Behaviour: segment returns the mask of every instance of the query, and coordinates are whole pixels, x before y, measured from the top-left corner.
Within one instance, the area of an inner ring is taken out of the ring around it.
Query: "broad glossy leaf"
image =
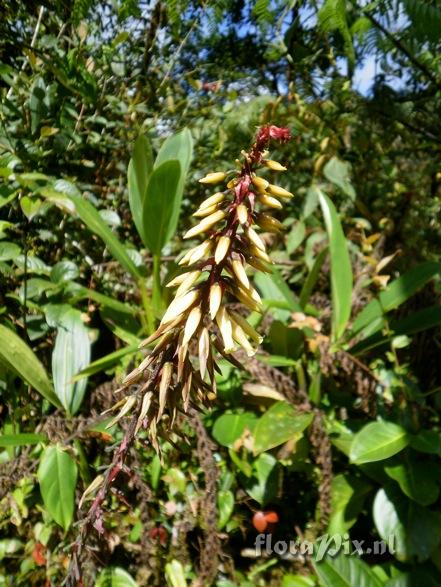
[[[222,414],[214,423],[212,431],[213,436],[217,442],[223,446],[232,447],[236,441],[240,438],[246,429],[252,431],[256,422],[256,416],[250,412],[242,412],[244,413],[228,414]]]
[[[324,587],[382,587],[382,583],[366,563],[354,556],[348,556],[341,552],[336,556],[327,556],[319,562],[313,560],[313,564],[319,578],[320,584]]]
[[[163,162],[159,167],[156,167],[150,176],[143,205],[143,232],[146,245],[154,255],[160,255],[162,249],[170,238],[174,231],[172,230],[175,217],[175,208],[178,204],[179,184],[182,171],[179,161],[175,160]]]
[[[357,520],[371,487],[368,483],[353,476],[345,474],[339,474],[334,477],[332,481],[331,492],[331,514],[327,530],[330,535],[343,534],[351,528]]]
[[[29,300],[41,297],[42,294],[57,290],[57,285],[50,281],[46,279],[40,278],[30,278],[24,284],[23,282],[18,291],[19,296],[23,304],[25,299]]]
[[[0,188],[0,208],[1,208],[6,205],[10,202],[17,197],[20,192],[19,190],[10,187],[6,185],[1,185]],[[12,173],[12,170],[9,171]],[[1,177],[1,173],[0,171],[0,175]]]
[[[28,345],[14,332],[5,326],[0,325],[0,339],[2,343],[0,346],[0,359],[27,383],[55,406],[61,408],[61,403],[55,394],[51,383],[44,367]]]
[[[0,242],[0,261],[9,261],[14,259],[20,254],[21,250],[20,246],[14,243],[6,241],[2,241],[4,242]]]
[[[441,542],[441,514],[437,511],[430,510],[407,499],[396,486],[388,486],[379,490],[375,498],[373,508],[373,517],[378,532],[382,539],[388,542],[392,542],[396,551],[395,556],[398,560],[407,560],[414,556],[420,561],[427,560]]]
[[[275,497],[277,489],[277,474],[276,470],[277,460],[271,455],[267,453],[264,453],[259,455],[253,465],[253,476],[251,479],[247,480],[245,488],[248,494],[262,506],[272,501]]]
[[[140,276],[139,272],[135,265],[126,252],[125,248],[107,225],[98,212],[90,202],[78,195],[71,195],[69,196],[75,205],[76,210],[81,219],[91,231],[99,236],[103,241],[112,255],[124,268],[128,272],[137,280]]]
[[[129,203],[133,219],[139,234],[144,242],[143,227],[143,204],[146,192],[148,181],[153,168],[153,155],[150,142],[145,135],[140,135],[135,142],[130,162],[128,168],[128,185]]]
[[[337,212],[333,203],[322,191],[317,188],[320,203],[324,217],[329,240],[329,247],[331,262],[332,317],[333,338],[336,340],[340,338],[344,332],[351,313],[351,303],[353,279],[351,266],[347,243],[341,225]]]
[[[39,481],[41,494],[45,505],[52,518],[67,531],[72,521],[74,509],[74,496],[77,478],[77,465],[70,455],[58,445],[47,447],[42,454],[41,457],[37,475]]]
[[[380,421],[376,422],[372,422],[364,426],[355,436],[352,443],[350,453],[350,460],[356,464],[369,463],[386,459],[398,453],[409,444],[410,440],[407,431],[400,426],[392,422]]]
[[[422,452],[432,454],[441,454],[441,432],[434,430],[421,430],[418,434],[410,436],[410,446],[416,450]]]
[[[95,584],[95,587],[138,587],[138,585],[131,575],[123,569],[118,567],[110,567],[103,570],[100,574]]]
[[[61,261],[55,264],[52,268],[50,276],[51,276],[51,280],[57,283],[71,281],[75,279],[79,276],[79,270],[77,266],[74,262],[67,260]]]
[[[26,218],[30,221],[37,215],[43,205],[43,201],[37,198],[27,196],[23,196],[20,200],[20,206]]]
[[[254,453],[258,454],[280,445],[297,436],[303,432],[309,425],[313,418],[313,414],[299,413],[287,402],[277,402],[261,416],[257,422],[253,432],[254,444]]]
[[[52,367],[55,392],[67,412],[72,415],[76,413],[82,402],[87,384],[87,379],[84,378],[76,382],[72,382],[73,377],[90,363],[91,345],[87,327],[83,323],[80,312],[72,308],[63,315],[58,330],[52,355]]]
[[[405,495],[411,499],[422,505],[429,505],[435,502],[439,495],[439,469],[430,465],[428,462],[418,461],[413,458],[409,458],[404,461],[386,466],[385,470],[389,477],[397,482]]]
[[[30,433],[19,433],[15,434],[8,434],[0,435],[0,447],[19,446],[23,446],[37,444],[41,442],[47,442],[47,438],[44,434]]]

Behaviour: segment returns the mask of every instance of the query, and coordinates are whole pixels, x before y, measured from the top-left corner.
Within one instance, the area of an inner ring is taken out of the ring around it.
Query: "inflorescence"
[[[205,185],[225,184],[225,188],[206,198],[193,215],[200,221],[184,235],[184,240],[202,236],[202,242],[185,253],[179,264],[184,270],[168,283],[168,287],[178,287],[175,296],[165,313],[157,330],[141,344],[142,349],[157,341],[156,345],[142,363],[127,376],[123,383],[123,390],[133,384],[144,381],[136,393],[119,402],[121,410],[112,423],[128,413],[137,401],[141,401],[136,429],[147,428],[155,445],[157,425],[165,411],[169,414],[172,426],[180,402],[186,412],[190,403],[204,403],[216,395],[215,373],[217,369],[216,356],[227,358],[240,346],[251,357],[263,339],[244,317],[229,306],[232,302],[240,303],[251,311],[261,312],[261,300],[247,273],[247,265],[261,272],[271,272],[271,261],[259,231],[279,233],[283,227],[279,221],[263,210],[267,208],[275,210],[282,208],[282,201],[293,196],[289,191],[271,183],[256,173],[259,168],[267,168],[278,173],[287,169],[279,163],[266,158],[266,150],[271,140],[284,142],[290,139],[289,129],[272,126],[261,127],[249,152],[242,151],[238,171],[209,173],[198,181]]]

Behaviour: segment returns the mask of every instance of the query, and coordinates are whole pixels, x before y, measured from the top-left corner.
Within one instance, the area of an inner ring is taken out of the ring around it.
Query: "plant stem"
[[[161,259],[160,255],[155,254],[153,257],[153,293],[152,297],[153,305],[154,309],[159,313],[162,309],[162,290],[160,274],[160,267]]]
[[[153,333],[155,329],[155,318],[154,314],[151,300],[148,294],[144,279],[143,277],[138,280],[138,285],[141,297],[143,307],[143,311],[141,314],[141,320],[144,328],[149,335]]]

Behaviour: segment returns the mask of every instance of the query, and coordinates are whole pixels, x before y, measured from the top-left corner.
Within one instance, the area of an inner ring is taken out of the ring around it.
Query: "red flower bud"
[[[291,136],[290,132],[288,128],[273,126],[275,125],[269,125],[261,128],[258,132],[256,139],[257,143],[267,143],[271,139],[278,140],[284,142],[290,140]]]

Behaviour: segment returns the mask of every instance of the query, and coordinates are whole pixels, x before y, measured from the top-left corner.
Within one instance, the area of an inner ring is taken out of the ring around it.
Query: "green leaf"
[[[363,427],[355,436],[352,443],[350,453],[350,459],[353,463],[358,464],[368,463],[386,459],[398,453],[409,444],[410,440],[408,433],[400,426],[392,422],[379,421],[377,422],[372,422]]]
[[[45,369],[39,360],[30,348],[15,332],[0,324],[0,339],[2,343],[0,346],[0,358],[22,379],[56,407],[61,407],[61,403],[55,394],[51,383]]]
[[[316,257],[313,265],[302,287],[299,298],[299,302],[302,309],[304,309],[310,297],[314,287],[319,277],[321,268],[325,260],[328,253],[328,247],[324,247]]]
[[[316,581],[312,577],[308,576],[288,574],[285,574],[282,580],[281,587],[316,587]]]
[[[385,467],[385,471],[389,477],[398,482],[403,493],[411,499],[422,505],[429,505],[433,503],[438,499],[439,493],[438,478],[439,472],[436,468],[432,468],[429,463],[408,458],[405,462],[390,465]]]
[[[355,523],[363,507],[366,498],[371,488],[371,485],[353,476],[345,474],[340,474],[333,477],[331,488],[331,514],[327,530],[330,535],[342,535],[350,529]]]
[[[58,329],[52,356],[52,367],[55,392],[63,406],[70,415],[75,414],[82,402],[87,384],[87,380],[72,382],[73,377],[90,363],[91,345],[88,330],[81,318],[81,312],[72,308],[61,316],[61,323]]]
[[[317,188],[320,203],[324,217],[329,240],[329,246],[331,262],[332,315],[332,327],[334,340],[339,339],[344,332],[351,313],[351,303],[353,279],[351,266],[347,243],[341,225],[339,218],[333,203],[322,191]]]
[[[164,162],[175,160],[179,161],[181,171],[174,199],[174,205],[171,212],[171,216],[166,237],[166,242],[172,238],[176,231],[181,209],[181,204],[186,180],[193,155],[193,141],[191,133],[189,129],[185,128],[180,132],[175,134],[167,138],[162,145],[159,151],[154,164],[155,169],[159,168]]]
[[[292,254],[296,250],[303,240],[305,236],[306,232],[306,228],[304,222],[298,219],[295,223],[289,234],[287,235],[286,242],[286,249],[289,254]]]
[[[251,432],[255,425],[257,418],[252,412],[244,412],[243,413],[229,414],[222,414],[214,423],[212,431],[213,436],[217,442],[223,446],[229,447],[233,447],[234,443],[240,438],[246,429],[247,429]]]
[[[21,249],[17,244],[7,241],[3,241],[5,242],[0,242],[0,261],[9,261],[14,259],[21,253]]]
[[[332,157],[326,164],[323,169],[325,177],[331,182],[341,188],[341,190],[353,200],[356,198],[356,193],[350,181],[349,173],[350,169],[350,164],[346,162],[341,161],[336,157]]]
[[[179,162],[175,160],[171,160],[163,163],[153,171],[149,179],[146,195],[143,206],[143,232],[146,245],[153,254],[160,255],[162,249],[171,237],[174,231],[173,226],[175,214],[175,209],[178,204],[178,191],[181,173],[181,167]]]
[[[109,567],[104,569],[100,574],[95,584],[95,587],[137,587],[137,584],[133,578],[128,572],[121,568],[117,567]]]
[[[52,281],[56,283],[62,283],[72,281],[79,276],[79,271],[77,266],[74,262],[67,260],[56,263],[52,268],[50,276]]]
[[[63,527],[65,531],[69,528],[73,518],[74,506],[74,496],[77,478],[77,465],[70,455],[58,445],[47,447],[42,454],[37,474],[41,493],[44,503],[48,511],[57,524]]]
[[[20,540],[11,538],[13,539],[6,539],[0,540],[0,561],[2,561],[9,556],[15,557],[16,553],[23,549],[24,545]],[[1,583],[2,587],[6,587],[6,583]]]
[[[43,201],[37,198],[32,198],[28,196],[24,196],[20,198],[20,206],[26,218],[30,221],[37,215],[43,205]]]
[[[229,520],[234,509],[234,496],[231,491],[227,490],[228,491],[219,491],[217,499],[218,508],[219,514],[218,525],[218,529],[221,530],[226,525]]]
[[[75,205],[76,210],[81,219],[92,232],[100,237],[104,242],[112,255],[123,267],[130,274],[136,279],[140,279],[140,274],[134,263],[127,254],[125,249],[121,243],[104,221],[98,212],[90,202],[80,196],[71,194],[73,195],[68,195]]]
[[[130,345],[102,357],[90,363],[87,367],[83,369],[72,378],[72,382],[78,381],[83,378],[109,369],[119,364],[120,364],[122,358],[128,354],[135,353],[139,350],[139,343],[135,343]]]
[[[74,288],[69,290],[71,303],[84,299],[90,298],[102,306],[111,308],[119,312],[133,315],[137,313],[137,309],[132,305],[118,301],[118,300],[94,290],[83,287],[77,284],[75,284]]]
[[[420,561],[427,560],[441,542],[441,512],[429,510],[405,498],[397,487],[387,486],[383,489],[380,489],[375,498],[373,508],[373,517],[378,532],[382,539],[388,542],[392,541],[395,551],[395,556],[399,561],[408,560],[414,556]]]
[[[185,577],[184,569],[181,563],[174,559],[170,563],[165,564],[165,574],[167,582],[170,587],[187,587],[187,583]]]
[[[435,276],[441,274],[441,263],[431,262],[426,262],[414,267],[392,282],[379,295],[378,299],[372,300],[358,315],[354,321],[352,328],[354,334],[358,333],[364,328],[363,336],[367,336],[372,334],[381,328],[383,324],[383,316],[388,312],[397,308],[420,289],[424,284]]]
[[[318,205],[318,190],[316,190],[315,186],[310,186],[307,190],[306,196],[303,203],[303,218],[307,218],[314,212]]]
[[[313,418],[313,414],[298,413],[291,405],[286,402],[281,401],[276,403],[261,416],[255,426],[253,434],[254,442],[253,453],[258,454],[280,445],[291,439],[299,436],[310,424]]]
[[[432,454],[441,454],[441,434],[439,431],[431,430],[422,430],[416,435],[410,435],[410,446],[414,449],[421,452]]]
[[[262,453],[256,460],[253,465],[253,477],[246,482],[245,488],[248,494],[262,506],[263,506],[273,500],[277,491],[277,473],[276,469],[277,461],[273,456],[267,453]]]
[[[143,204],[146,193],[148,181],[153,168],[153,155],[150,142],[144,135],[140,135],[135,142],[128,168],[128,184],[129,204],[133,219],[141,239],[145,242],[144,236],[143,217]]]
[[[272,268],[272,274],[257,272],[255,276],[255,283],[263,298],[266,305],[270,307],[272,313],[277,320],[286,321],[290,316],[292,312],[301,310],[300,306],[294,294],[277,269]]]
[[[44,80],[41,76],[37,76],[35,79],[31,89],[29,100],[29,108],[31,116],[31,132],[33,136],[39,127],[42,119],[46,116],[47,109],[45,101],[46,95],[46,84]]]
[[[318,22],[321,29],[326,32],[332,32],[337,30],[341,34],[344,44],[345,52],[349,62],[350,68],[351,70],[354,66],[355,62],[355,54],[351,34],[349,28],[347,17],[346,0],[325,0],[318,13]]]
[[[47,442],[47,438],[44,434],[30,433],[20,433],[16,434],[6,434],[0,436],[0,447],[19,446],[23,446],[37,444],[41,442]]]
[[[13,200],[19,195],[20,192],[21,191],[10,187],[6,185],[1,185],[0,188],[0,208],[1,208],[9,203]],[[0,171],[0,177],[1,175],[1,169]],[[12,170],[8,170],[11,172],[12,174]]]
[[[320,584],[324,587],[382,587],[382,583],[368,565],[360,559],[354,556],[348,556],[341,552],[336,556],[328,555],[320,561],[313,560],[313,565],[320,580]]]

